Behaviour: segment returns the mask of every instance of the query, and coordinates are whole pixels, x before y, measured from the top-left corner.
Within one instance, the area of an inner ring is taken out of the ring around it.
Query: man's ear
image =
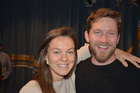
[[[119,43],[120,37],[120,33],[118,36],[117,45]]]
[[[89,35],[88,31],[85,31],[84,33],[85,39],[88,43],[89,41]]]

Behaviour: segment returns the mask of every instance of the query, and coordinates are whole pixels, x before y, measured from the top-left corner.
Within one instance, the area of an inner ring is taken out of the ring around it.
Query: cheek
[[[90,42],[88,42],[92,45],[96,44],[97,43],[101,41],[97,38],[90,38]]]
[[[49,63],[56,63],[59,59],[59,57],[57,56],[52,55],[48,56],[48,59]]]
[[[93,34],[92,34],[90,35],[89,36],[89,41],[96,41],[100,39],[101,38]]]
[[[119,42],[118,39],[112,39],[111,41],[114,46],[116,46],[118,43]]]
[[[75,56],[70,56],[69,59],[69,61],[74,63],[75,61]]]

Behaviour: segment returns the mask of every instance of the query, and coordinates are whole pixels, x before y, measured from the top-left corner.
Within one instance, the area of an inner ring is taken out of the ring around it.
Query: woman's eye
[[[73,51],[69,51],[68,54],[73,54],[74,52]]]
[[[54,54],[60,54],[60,52],[56,51],[55,50]]]

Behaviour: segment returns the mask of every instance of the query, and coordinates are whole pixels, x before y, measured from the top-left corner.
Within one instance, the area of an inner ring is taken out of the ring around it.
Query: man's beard
[[[96,45],[92,45],[94,46],[90,46],[90,51],[96,60],[101,63],[104,63],[114,54],[116,47],[111,47],[113,48],[109,51],[104,51],[100,52],[102,51],[97,51],[95,48]],[[110,46],[110,45],[109,44],[109,46]]]

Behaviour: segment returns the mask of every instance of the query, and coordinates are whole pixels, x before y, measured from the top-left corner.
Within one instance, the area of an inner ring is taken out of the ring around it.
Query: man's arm
[[[140,63],[140,58],[137,57],[131,54],[117,48],[115,52],[116,58],[126,67],[128,67],[128,65],[126,61],[124,60],[128,60],[129,61],[138,68],[140,68],[140,65],[137,63]]]
[[[86,59],[90,57],[91,57],[91,53],[89,51],[89,44],[87,43],[85,43],[84,46],[83,46],[78,50],[77,51],[77,55],[78,59],[77,64],[81,61]]]

